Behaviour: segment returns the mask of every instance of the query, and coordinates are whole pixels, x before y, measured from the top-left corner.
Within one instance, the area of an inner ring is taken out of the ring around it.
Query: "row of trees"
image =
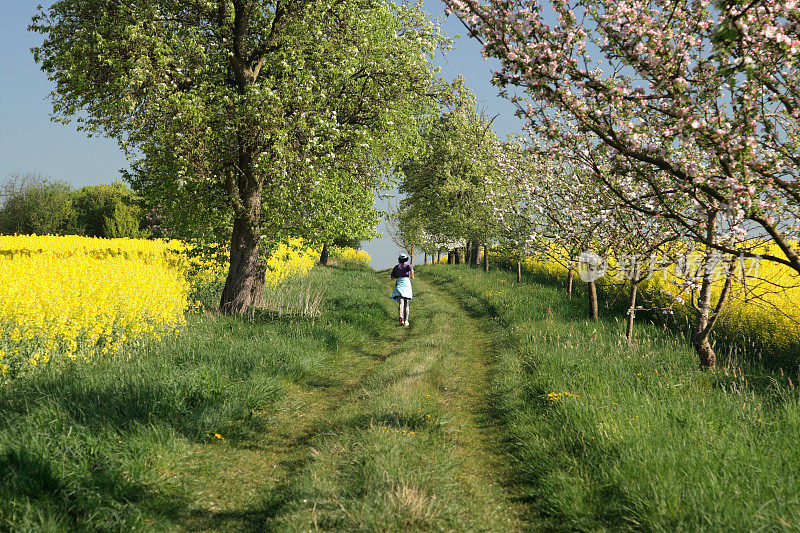
[[[581,156],[589,167],[602,167],[601,161],[608,161],[614,172],[596,172],[596,177],[629,206],[652,216],[661,213],[682,226],[696,240],[724,252],[737,253],[743,250],[706,234],[709,210],[727,216],[726,232],[735,237],[758,229],[780,247],[782,254],[767,258],[800,271],[795,242],[800,232],[796,150],[798,139],[797,54],[800,44],[796,31],[800,16],[795,6],[776,2],[690,2],[666,0],[646,5],[584,0],[553,4],[558,21],[544,21],[543,10],[528,10],[516,2],[494,1],[483,3],[455,0],[449,4],[485,43],[484,52],[502,60],[502,69],[494,78],[501,87],[522,87],[529,99],[507,92],[537,133]]]
[[[534,248],[562,257],[571,273],[578,249],[662,251],[666,241],[705,246],[706,266],[693,303],[697,310],[694,343],[704,367],[716,362],[707,337],[720,310],[710,308],[712,252],[756,257],[762,242],[774,242],[781,253],[760,255],[800,271],[796,240],[800,232],[797,156],[797,8],[771,1],[746,3],[663,0],[645,5],[607,0],[570,0],[552,5],[557,20],[546,20],[541,8],[513,0],[448,0],[449,6],[503,65],[494,79],[528,122],[530,138],[500,143],[459,79],[446,92],[429,63],[434,52],[448,45],[418,5],[389,2],[218,0],[179,3],[171,0],[59,0],[35,17],[31,28],[46,36],[34,54],[57,87],[53,95],[55,118],[66,121],[77,116],[80,128],[116,137],[134,161],[128,180],[147,201],[160,203],[175,225],[203,239],[230,240],[231,264],[220,307],[225,311],[246,312],[260,291],[264,272],[261,257],[283,238],[295,236],[322,243],[341,237],[368,238],[377,222],[373,193],[387,186],[394,169],[402,167],[401,238],[426,252],[466,247],[472,260],[479,246],[503,239],[517,246],[519,256]],[[636,309],[636,283],[631,283],[631,321]],[[441,115],[436,105],[444,93],[451,95]]]
[[[503,237],[514,246],[519,257],[529,254],[543,256],[564,266],[568,272],[568,292],[571,293],[573,275],[577,269],[600,268],[599,261],[613,260],[616,283],[629,286],[629,299],[626,338],[631,343],[636,312],[645,309],[653,310],[652,306],[642,308],[637,300],[639,285],[650,276],[669,266],[681,285],[677,298],[687,297],[696,310],[692,341],[703,367],[715,366],[716,358],[709,339],[709,335],[725,304],[736,272],[736,258],[730,256],[720,263],[718,253],[708,246],[696,267],[688,269],[674,263],[696,259],[695,245],[699,244],[673,220],[662,216],[651,216],[631,208],[597,179],[596,172],[612,173],[611,167],[589,167],[581,157],[552,145],[545,151],[530,144],[526,147],[518,142],[507,142],[498,157],[499,167],[504,170],[493,179],[490,202],[504,230]],[[588,284],[590,318],[598,318],[596,274],[584,272],[582,277]],[[725,280],[722,292],[712,307],[713,282],[721,274]],[[715,217],[708,219],[708,231],[716,231]],[[662,308],[669,311],[675,301]]]
[[[127,180],[150,204],[160,203],[165,214],[183,234],[205,240],[230,242],[230,267],[220,305],[225,312],[245,313],[263,289],[264,257],[280,242],[292,236],[323,244],[337,238],[365,239],[372,235],[379,215],[373,206],[374,192],[387,187],[394,168],[414,151],[422,125],[435,113],[440,83],[430,63],[435,53],[449,45],[418,3],[395,3],[388,0],[210,0],[196,1],[152,0],[58,0],[34,17],[31,29],[45,36],[33,55],[56,86],[52,96],[55,119],[65,121],[77,119],[79,129],[116,138],[133,162]]]
[[[478,116],[466,90],[461,98],[424,132],[425,148],[404,166],[405,177],[400,189],[405,195],[395,215],[395,241],[411,253],[417,249],[429,254],[444,250],[457,259],[462,246],[475,253],[477,242],[487,246],[500,244],[516,258],[518,281],[521,275],[521,262],[529,256],[559,263],[568,271],[567,291],[571,298],[574,275],[579,268],[598,267],[592,261],[616,260],[615,288],[629,287],[629,299],[626,338],[631,344],[636,311],[655,310],[651,302],[643,307],[639,300],[639,286],[649,276],[676,261],[687,261],[699,242],[674,219],[634,209],[605,182],[617,172],[608,154],[595,146],[593,152],[576,152],[571,144],[547,142],[531,135],[500,142],[491,131],[490,122]],[[736,276],[744,276],[743,254],[720,260],[721,253],[706,245],[701,262],[689,269],[684,264],[672,269],[682,285],[676,300],[689,299],[696,312],[692,341],[703,367],[715,366],[716,358],[709,335],[723,308]],[[724,233],[728,244],[754,249],[753,236],[733,238],[730,231],[723,232],[718,223],[733,227],[724,213],[710,212],[705,226],[708,238],[716,243]],[[589,316],[598,318],[597,276],[582,276],[588,283]],[[713,280],[721,274],[726,281],[717,301],[712,300]],[[661,311],[670,311],[677,301],[659,305]],[[638,186],[628,182],[629,189]]]
[[[701,245],[705,255],[698,279],[687,279],[696,313],[693,342],[703,366],[714,366],[716,359],[707,338],[721,307],[711,306],[712,266],[723,253],[726,276],[721,302],[729,290],[736,257],[760,257],[800,271],[797,241],[800,236],[799,123],[798,63],[800,12],[795,4],[773,0],[698,2],[694,0],[660,0],[648,3],[608,0],[572,0],[535,4],[513,0],[447,0],[448,6],[484,44],[484,54],[499,59],[502,67],[493,78],[503,95],[515,102],[538,146],[533,152],[547,154],[547,166],[534,174],[519,172],[515,192],[532,191],[533,202],[506,209],[506,213],[521,213],[514,223],[527,228],[526,238],[557,237],[567,244],[574,228],[600,250],[613,241],[615,247],[649,250],[675,238],[685,246]],[[547,207],[548,200],[564,195],[560,210]],[[536,217],[523,216],[528,208],[543,209]],[[766,242],[779,252],[763,252]]]
[[[153,217],[148,217],[134,192],[119,182],[109,185],[86,186],[75,190],[66,182],[49,180],[38,175],[28,174],[13,174],[0,187],[0,234],[12,235],[17,234],[60,235],[73,234],[112,238],[125,237],[138,238],[162,235],[163,229]]]
[[[415,156],[406,160],[401,167],[403,178],[399,190],[403,197],[393,215],[394,223],[392,233],[395,241],[413,256],[416,249],[428,256],[448,252],[448,262],[478,264],[481,245],[484,250],[484,268],[488,269],[488,256],[485,249],[498,237],[498,225],[493,218],[486,201],[489,191],[487,178],[496,172],[495,156],[500,143],[491,126],[491,121],[477,111],[474,97],[460,76],[448,87],[448,96],[443,102],[440,115],[426,125],[422,132],[422,146]]]

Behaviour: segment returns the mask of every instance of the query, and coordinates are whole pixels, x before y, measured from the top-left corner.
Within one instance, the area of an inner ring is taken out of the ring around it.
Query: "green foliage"
[[[138,197],[128,188],[118,182],[108,185],[86,186],[76,190],[65,182],[46,179],[35,175],[12,175],[0,188],[0,234],[51,234],[58,235],[73,234],[110,238],[119,237],[142,238],[149,237],[149,232],[140,230],[142,215]]]
[[[272,243],[296,236],[320,243],[342,235],[368,239],[379,219],[373,208],[373,190],[386,186],[392,168],[414,148],[420,124],[433,109],[431,57],[446,41],[418,4],[398,4],[383,0],[332,2],[176,2],[165,0],[139,0],[121,3],[115,0],[58,0],[35,17],[30,29],[44,34],[44,42],[33,55],[57,85],[52,104],[56,118],[67,122],[80,113],[79,128],[115,137],[134,159],[128,180],[151,206],[159,205],[178,237],[212,237],[219,242],[229,239],[235,217]]]
[[[451,105],[423,131],[423,146],[414,157],[406,160],[402,168],[404,177],[399,189],[405,196],[400,205],[405,218],[416,221],[416,244],[420,244],[422,232],[452,239],[464,238],[471,241],[488,242],[497,231],[483,201],[486,196],[486,177],[496,170],[495,159],[499,143],[489,120],[475,110],[475,97],[458,77],[451,86]]]
[[[138,234],[141,217],[141,211],[136,205],[137,200],[132,191],[121,183],[116,182],[111,185],[101,184],[93,186],[86,186],[75,191],[74,205],[76,213],[76,225],[80,233],[87,236],[100,237],[113,237],[106,229],[106,219],[116,220],[129,219],[125,222],[131,227],[122,236],[131,237]]]
[[[409,208],[405,209],[398,208],[397,210],[390,210],[390,217],[387,223],[387,230],[394,244],[407,252],[413,263],[415,250],[422,248],[423,234],[422,220],[416,215],[415,210]]]
[[[335,238],[332,242],[333,246],[342,248],[346,248],[361,249],[361,240],[356,238],[346,237],[342,236],[342,237]]]
[[[134,206],[129,206],[119,200],[114,206],[114,208],[110,216],[104,216],[103,221],[103,235],[108,238],[147,238],[150,232],[139,230],[141,216],[140,209]]]
[[[32,175],[14,175],[4,184],[0,207],[0,234],[66,234],[75,232],[76,217],[73,205],[73,191],[70,185],[63,181],[51,180]]]

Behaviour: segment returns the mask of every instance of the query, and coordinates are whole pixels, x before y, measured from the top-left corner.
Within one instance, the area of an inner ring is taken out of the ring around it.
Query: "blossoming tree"
[[[495,79],[506,95],[519,103],[520,111],[541,134],[553,138],[563,135],[555,116],[560,113],[575,126],[574,133],[611,148],[614,163],[652,191],[647,200],[656,203],[694,239],[716,249],[733,254],[743,252],[718,234],[766,236],[776,243],[781,253],[762,256],[800,271],[797,240],[800,235],[800,193],[798,148],[800,141],[800,84],[798,78],[800,9],[795,1],[764,0],[751,2],[696,0],[554,0],[546,3],[535,0],[446,0],[449,7],[484,44],[484,53],[502,61]],[[717,230],[711,239],[707,230],[709,211],[726,217],[725,223],[715,218]],[[515,86],[532,98],[529,104],[513,92]],[[645,205],[631,205],[646,211]]]
[[[414,214],[428,233],[456,241],[463,238],[476,264],[478,244],[483,244],[485,248],[494,235],[494,226],[483,201],[487,193],[484,180],[494,170],[493,161],[499,143],[489,121],[476,110],[474,96],[465,85],[462,78],[456,78],[451,87],[451,102],[447,103],[441,113],[423,132],[423,145],[413,157],[405,161],[402,167],[403,179],[398,190],[405,196],[400,203],[400,209]],[[453,255],[461,263],[460,246]]]
[[[485,54],[499,58],[503,66],[494,79],[538,133],[560,143],[581,143],[608,148],[612,171],[596,176],[631,208],[650,216],[661,215],[675,222],[682,234],[706,246],[705,258],[711,260],[714,249],[730,254],[757,255],[760,242],[774,241],[780,253],[762,253],[763,258],[786,265],[800,273],[800,261],[796,241],[800,233],[800,184],[797,179],[800,104],[797,65],[799,13],[796,2],[749,2],[697,0],[659,0],[655,2],[596,0],[555,0],[551,2],[504,0],[447,0],[449,6],[484,44]],[[706,338],[718,313],[708,313],[712,282],[703,274],[693,341],[704,366],[713,366],[715,359]],[[627,195],[619,180],[634,180],[636,195]],[[527,93],[528,100],[513,92],[514,87]]]
[[[580,257],[583,252],[605,254],[618,239],[619,233],[614,215],[619,203],[574,157],[555,144],[546,148],[533,145],[526,147],[518,140],[506,142],[498,160],[498,170],[489,181],[489,202],[493,211],[505,233],[525,247],[544,255],[564,266],[568,270],[567,293],[571,297],[574,272],[580,267]],[[595,279],[588,279],[590,317],[598,318],[598,306]]]

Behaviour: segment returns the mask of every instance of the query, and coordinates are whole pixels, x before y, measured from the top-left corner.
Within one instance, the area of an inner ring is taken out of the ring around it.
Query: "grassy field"
[[[695,357],[685,339],[661,328],[647,327],[639,330],[635,348],[625,346],[623,317],[608,315],[593,323],[585,320],[584,298],[579,294],[570,302],[559,288],[535,283],[515,284],[513,276],[502,272],[486,276],[471,269],[433,268],[419,271],[441,288],[457,296],[476,318],[494,323],[499,351],[492,376],[491,391],[496,422],[505,429],[505,448],[514,458],[514,489],[544,521],[544,529],[567,530],[797,530],[800,524],[800,409],[797,392],[789,379],[765,373],[740,374],[735,367],[708,374],[697,371]]]
[[[485,444],[499,438],[492,424],[483,418],[487,377],[484,356],[489,342],[477,333],[464,342],[458,336],[478,327],[451,298],[418,283],[411,328],[396,327],[388,277],[365,269],[315,269],[313,282],[326,287],[324,316],[318,321],[246,319],[210,315],[192,316],[183,334],[103,359],[73,364],[53,364],[32,375],[3,383],[0,395],[0,529],[23,530],[298,530],[321,529],[354,530],[442,529],[503,530],[522,528],[525,511],[503,488],[507,467]]]
[[[660,328],[640,328],[634,349],[626,347],[621,317],[608,316],[587,323],[581,297],[569,302],[559,288],[531,282],[517,285],[510,274],[439,265],[418,268],[410,328],[397,327],[387,274],[358,268],[314,269],[308,282],[325,289],[321,319],[192,315],[183,333],[102,359],[46,365],[38,372],[0,384],[0,530],[271,530],[470,531],[561,530],[794,530],[800,526],[800,410],[797,393],[787,378],[725,370],[712,374],[699,372],[686,340]]]
[[[0,389],[0,524],[0,529],[94,529],[169,528],[213,514],[215,494],[225,493],[246,509],[262,496],[246,483],[279,473],[257,450],[260,442],[285,415],[310,416],[296,403],[312,392],[323,397],[326,390],[358,378],[372,360],[361,352],[386,333],[387,311],[376,290],[375,276],[367,271],[315,272],[316,276],[337,278],[328,295],[328,318],[316,322],[253,320],[208,315],[192,316],[184,334],[128,350],[113,357],[72,364],[49,365],[27,378],[5,382]],[[249,463],[240,476],[237,470],[236,462]]]

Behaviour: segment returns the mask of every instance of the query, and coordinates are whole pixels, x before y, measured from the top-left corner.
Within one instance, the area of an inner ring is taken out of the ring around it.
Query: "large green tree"
[[[74,192],[70,185],[64,181],[47,179],[35,174],[14,174],[0,185],[0,234],[28,234],[51,235],[76,233],[75,210],[73,204]]]
[[[399,191],[406,196],[400,203],[400,209],[419,222],[421,231],[451,240],[466,239],[476,252],[477,243],[488,244],[497,233],[497,228],[486,203],[488,176],[497,171],[496,161],[500,145],[490,121],[476,111],[474,96],[458,77],[451,87],[452,99],[445,103],[443,112],[423,130],[423,147],[403,164],[404,178]]]
[[[386,0],[59,0],[34,18],[31,28],[45,35],[44,42],[33,53],[56,86],[52,97],[55,117],[66,121],[76,116],[81,128],[116,138],[134,160],[130,179],[138,192],[162,204],[173,220],[214,230],[225,229],[230,236],[230,267],[220,307],[229,312],[246,312],[262,288],[264,267],[258,251],[291,235],[321,240],[337,235],[367,233],[376,220],[372,212],[372,191],[384,185],[388,171],[413,145],[421,119],[433,108],[434,73],[428,62],[443,38],[418,5],[398,5]]]

